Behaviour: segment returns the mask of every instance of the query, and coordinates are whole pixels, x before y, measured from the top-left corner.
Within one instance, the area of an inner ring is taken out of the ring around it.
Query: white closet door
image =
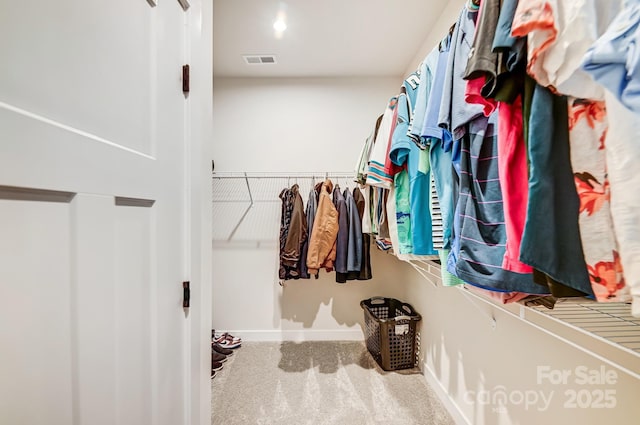
[[[185,208],[188,190],[188,111],[180,77],[189,46],[185,14],[177,1],[161,0],[153,9],[146,0],[87,1],[83,0],[22,0],[0,1],[0,241],[0,423],[15,425],[185,424],[189,421],[191,376],[190,333],[182,303],[182,281],[188,278],[188,220]]]

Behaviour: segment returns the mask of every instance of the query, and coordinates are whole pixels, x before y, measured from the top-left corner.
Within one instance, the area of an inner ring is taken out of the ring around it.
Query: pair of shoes
[[[221,346],[221,345],[215,342],[212,342],[212,353],[218,353],[225,356],[231,356],[234,352],[230,349],[225,348]]]
[[[217,362],[224,363],[226,360],[227,362],[227,356],[212,350],[212,362]]]
[[[240,347],[242,342],[240,341],[235,340],[231,339],[219,339],[216,341],[221,347],[229,349],[234,349]]]
[[[241,342],[241,338],[232,335],[228,332],[216,332],[213,328],[211,332],[211,337],[212,341],[214,341],[223,337],[234,339],[232,340],[237,341]]]
[[[212,332],[213,338],[212,336],[212,341],[218,344],[224,348],[231,349],[235,348],[240,347],[242,342],[241,338],[235,337],[227,332],[217,335]]]

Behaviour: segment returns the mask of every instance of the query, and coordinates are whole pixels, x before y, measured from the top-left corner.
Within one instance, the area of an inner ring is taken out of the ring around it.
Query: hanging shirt
[[[500,13],[497,24],[492,46],[494,51],[498,51],[502,52],[504,56],[503,61],[509,71],[514,71],[518,65],[523,62],[526,64],[526,49],[527,37],[514,37],[512,34],[512,25],[519,0],[502,0],[500,8]]]
[[[609,113],[609,129],[605,138],[609,178],[611,186],[611,205],[613,221],[619,246],[619,255],[615,256],[612,264],[605,263],[597,265],[597,275],[601,277],[600,283],[606,288],[611,288],[620,273],[624,270],[626,284],[630,290],[632,298],[632,316],[640,317],[640,199],[637,192],[640,185],[640,175],[637,170],[637,166],[640,162],[640,118],[619,101],[616,95],[607,91],[605,95],[606,103]]]
[[[524,230],[520,250],[520,261],[531,266],[564,285],[588,296],[593,296],[583,252],[578,223],[579,200],[576,192],[570,164],[569,151],[568,109],[566,98],[553,95],[550,90],[536,84],[532,100],[528,150],[530,163],[529,190],[529,198]]]
[[[333,202],[335,207],[338,212],[338,231],[336,241],[336,257],[334,266],[336,273],[336,282],[345,284],[348,270],[347,266],[349,238],[349,218],[347,208],[346,201],[340,187],[336,184],[333,191]]]
[[[615,238],[611,207],[610,184],[608,175],[612,166],[607,166],[605,154],[605,139],[608,128],[608,122],[604,101],[593,101],[568,97],[570,151],[574,180],[580,202],[579,222],[582,245],[593,292],[599,301],[619,301],[627,295],[622,292],[626,282],[621,272],[608,275],[613,270],[619,255],[617,242]]]
[[[391,243],[394,255],[398,258],[404,260],[406,255],[401,253],[402,250],[406,250],[406,247],[401,247],[398,231],[397,213],[396,208],[398,201],[398,197],[396,193],[395,183],[389,191],[389,195],[387,199],[387,203],[386,207],[389,218],[388,224]],[[408,193],[406,199],[408,210]],[[396,181],[398,177],[396,176]]]
[[[403,170],[394,177],[394,185],[389,194],[390,199],[386,205],[393,204],[391,208],[387,205],[387,210],[390,218],[389,223],[390,237],[393,248],[397,255],[406,255],[413,254],[413,246],[411,222],[410,182],[407,170]]]
[[[436,188],[435,181],[434,172],[430,169],[429,193],[430,191],[429,202],[429,206],[432,224],[431,229],[433,245],[433,248],[438,251],[443,249],[444,243],[443,220]],[[426,155],[431,155],[428,151]]]
[[[469,55],[475,29],[475,20],[477,16],[477,8],[471,10],[468,4],[460,13],[450,40],[445,69],[442,85],[441,103],[438,112],[437,127],[444,129],[439,135],[431,130],[432,126],[425,126],[424,133],[428,135],[433,134],[437,138],[441,138],[443,151],[449,153],[447,162],[449,157],[457,176],[452,181],[451,222],[449,226],[450,236],[450,250],[447,262],[442,264],[449,272],[455,275],[459,244],[460,216],[456,211],[459,186],[458,181],[460,177],[460,142],[466,131],[466,124],[484,113],[481,105],[469,104],[464,101],[464,95],[466,88],[466,82],[461,78]],[[440,86],[438,84],[434,84],[435,89]],[[440,192],[439,196],[442,201],[443,197]],[[445,249],[448,243],[445,239]],[[435,151],[440,154],[440,149]],[[429,111],[426,118],[429,119]],[[442,67],[439,62],[438,68]]]
[[[421,139],[425,146],[429,146],[429,156],[430,164],[440,208],[442,223],[442,249],[449,249],[451,245],[451,233],[454,205],[453,194],[454,192],[451,133],[438,125],[438,118],[443,95],[443,89],[449,54],[450,35],[441,42],[431,89],[429,93],[427,106]]]
[[[640,2],[634,1],[626,1],[623,7],[604,33],[597,39],[584,56],[582,64],[582,69],[589,74],[601,85],[617,97],[620,102],[633,112],[640,113],[640,55],[637,48],[640,44]]]
[[[541,86],[552,87],[555,92],[580,98],[595,100],[603,100],[604,92],[601,86],[594,81],[592,77],[580,67],[585,53],[589,48],[607,28],[623,5],[623,0],[530,0],[518,2],[512,26],[512,36],[528,36],[528,72]]]
[[[504,220],[503,199],[500,184],[497,156],[498,151],[497,132],[497,111],[488,118],[483,116],[472,121],[466,134],[462,140],[460,191],[457,208],[460,227],[459,250],[455,265],[456,275],[468,283],[488,289],[509,292],[546,293],[546,289],[534,283],[531,275],[511,272],[503,269],[502,265],[506,247],[506,229]]]
[[[489,117],[497,108],[497,102],[493,99],[484,97],[481,93],[483,87],[486,83],[486,79],[485,75],[480,75],[467,81],[467,85],[465,93],[465,102],[473,104],[479,104],[483,106],[483,112],[484,116]]]
[[[389,147],[390,145],[392,132],[395,124],[396,114],[397,97],[392,97],[388,103],[382,118],[378,132],[376,136],[369,160],[366,183],[371,186],[389,189],[393,180],[392,176],[385,171],[385,164],[387,161]]]
[[[282,282],[287,279],[287,271],[284,262],[283,254],[288,235],[291,216],[293,209],[293,203],[292,201],[293,197],[290,189],[286,188],[280,192],[279,197],[282,203],[281,208],[281,214],[279,238],[279,278]]]
[[[445,80],[447,79],[447,73],[451,40],[452,35],[450,34],[441,41],[431,89],[429,93],[422,130],[420,143],[426,146],[438,140],[443,144],[443,148],[447,151],[451,151],[451,143],[452,137],[450,131],[446,128],[439,125],[440,110],[443,103],[443,93]],[[449,107],[450,97],[446,106]]]
[[[472,46],[464,73],[464,78],[470,80],[481,76],[485,76],[482,93],[486,97],[493,98],[498,90],[501,83],[499,80],[504,71],[499,68],[502,64],[502,54],[493,50],[492,45],[500,12],[500,0],[483,0],[478,11],[477,28],[475,32]]]
[[[528,201],[528,169],[526,148],[523,130],[522,101],[520,95],[512,105],[505,102],[498,102],[498,159],[500,183],[503,196],[503,205],[507,238],[502,267],[507,270],[519,273],[533,273],[532,267],[519,261],[521,242],[525,224]]]
[[[460,176],[461,141],[466,131],[466,124],[483,114],[482,105],[469,104],[464,101],[464,93],[466,89],[466,82],[461,78],[469,55],[475,29],[475,22],[477,15],[477,8],[470,8],[468,3],[458,17],[451,39],[444,80],[441,104],[439,109],[438,126],[446,130],[443,137],[447,138],[446,133],[451,134],[451,144],[444,143],[444,151],[451,151],[451,160],[459,180]],[[456,265],[460,243],[459,237],[461,228],[460,217],[458,210],[459,202],[457,202],[459,185],[454,182],[454,210],[451,228],[451,245],[449,255],[446,264],[448,271],[453,274],[457,274]]]
[[[356,178],[354,179],[359,183],[363,184],[366,182],[366,178],[368,170],[369,158],[370,158],[375,138],[379,129],[383,116],[384,115],[380,115],[376,121],[375,127],[370,135],[366,139],[357,161],[355,169]]]
[[[429,155],[428,151],[419,149],[407,133],[409,125],[411,105],[411,95],[399,94],[398,99],[398,121],[393,137],[390,158],[395,165],[406,167],[406,170],[398,175],[395,182],[396,196],[398,201],[396,205],[396,213],[401,254],[428,255],[437,255],[433,245],[430,206],[430,190]],[[413,100],[415,103],[415,94],[417,87],[412,87],[410,82],[406,82],[408,92],[413,94]],[[429,77],[423,79],[424,84],[430,85]],[[406,194],[408,194],[409,201],[408,210],[406,203]],[[429,59],[432,64],[435,60]]]
[[[371,264],[370,259],[370,248],[371,244],[370,235],[365,231],[363,225],[362,236],[362,245],[361,268],[356,278],[359,280],[367,280],[372,278]],[[365,218],[368,214],[367,205],[364,194],[361,187],[356,187],[353,191],[353,197],[356,203],[358,214],[363,223]],[[369,189],[367,186],[367,192]]]
[[[389,191],[388,189],[378,188],[373,188],[373,205],[375,209],[376,224],[377,231],[375,241],[378,248],[384,251],[390,250],[392,247],[390,237],[388,215],[386,207]]]
[[[452,286],[464,283],[449,272],[446,266],[451,246],[454,210],[454,198],[457,198],[457,176],[455,175],[452,156],[452,138],[450,132],[437,124],[443,95],[443,89],[447,67],[451,38],[451,33],[441,41],[439,48],[438,59],[428,100],[420,143],[429,147],[429,154],[430,166],[440,209],[442,240],[442,247],[438,252],[441,265],[441,278],[444,286]]]
[[[412,117],[410,122],[409,137],[420,149],[430,149],[429,142],[422,137],[428,107],[427,103],[430,97],[430,93],[434,90],[433,83],[438,64],[440,53],[438,48],[434,48],[426,57],[421,66],[420,80],[422,84],[419,84]],[[434,249],[439,250],[443,248],[444,242],[444,238],[442,216],[433,173],[430,162],[430,153],[421,158],[421,168],[429,168],[430,187],[429,196],[429,209],[431,217],[431,235]]]
[[[362,238],[361,223],[356,202],[351,192],[346,188],[343,194],[346,203],[349,227],[348,232],[347,268],[348,274],[354,273],[358,274],[360,272],[362,263]],[[351,277],[352,279],[356,277]]]
[[[317,183],[310,191],[305,212],[307,223],[307,237],[303,246],[301,256],[301,277],[306,279],[310,278],[306,261],[308,253],[309,243],[317,209],[318,193],[321,187],[322,183]]]
[[[460,14],[452,37],[443,87],[443,92],[438,121],[439,126],[449,131],[452,135],[453,141],[459,141],[466,132],[466,124],[483,113],[482,106],[475,104],[469,104],[464,101],[464,95],[466,88],[466,81],[461,78],[467,63],[475,30],[475,22],[477,15],[477,11],[471,11],[464,7]]]
[[[362,232],[365,234],[370,234],[374,233],[372,226],[372,212],[371,201],[370,197],[371,187],[367,185],[358,185],[357,189],[362,197],[363,208],[362,219]],[[354,192],[354,197],[356,197],[355,194],[355,189]]]
[[[305,214],[303,201],[299,193],[299,188],[296,183],[292,187],[286,197],[286,201],[291,202],[293,206],[291,211],[289,224],[285,242],[281,255],[282,263],[286,271],[285,279],[292,278],[296,279],[300,277],[301,269],[300,262],[307,259],[301,260],[302,249],[303,245],[307,239],[307,220]]]
[[[429,92],[426,84],[419,84],[412,117],[409,128],[409,134],[412,140],[417,143],[419,148],[424,149],[427,147],[421,142],[422,133],[427,106]],[[437,48],[434,48],[423,61],[420,68],[420,79],[422,80],[426,78],[431,79],[433,78],[432,74],[434,73],[437,66],[438,52]]]

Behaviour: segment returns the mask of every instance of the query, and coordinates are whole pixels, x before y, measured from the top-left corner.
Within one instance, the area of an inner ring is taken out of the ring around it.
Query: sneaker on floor
[[[235,342],[231,340],[223,340],[218,342],[218,344],[222,347],[228,349],[233,349],[237,348],[241,346],[241,342]]]
[[[214,330],[212,333],[212,341],[216,341],[220,339],[230,339],[234,341],[235,342],[242,342],[242,339],[231,334],[227,332],[217,333]]]
[[[227,356],[224,355],[215,351],[212,351],[212,362],[218,362],[223,363],[227,360]]]
[[[213,342],[212,345],[212,352],[221,354],[227,356],[231,356],[234,352],[230,349],[225,348],[220,345],[220,344]]]
[[[242,340],[227,333],[217,336],[213,342],[217,343],[224,348],[231,349],[241,346]]]
[[[222,369],[223,367],[222,362],[212,361],[211,366],[211,370],[214,371],[218,371]]]

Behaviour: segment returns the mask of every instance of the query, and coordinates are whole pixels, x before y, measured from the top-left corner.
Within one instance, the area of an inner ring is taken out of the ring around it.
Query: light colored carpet
[[[417,369],[392,372],[384,372],[372,358],[362,342],[252,342],[244,342],[242,347],[237,349],[212,381],[212,424],[231,425],[235,424],[320,425],[410,424],[423,425],[446,425],[455,423]]]

